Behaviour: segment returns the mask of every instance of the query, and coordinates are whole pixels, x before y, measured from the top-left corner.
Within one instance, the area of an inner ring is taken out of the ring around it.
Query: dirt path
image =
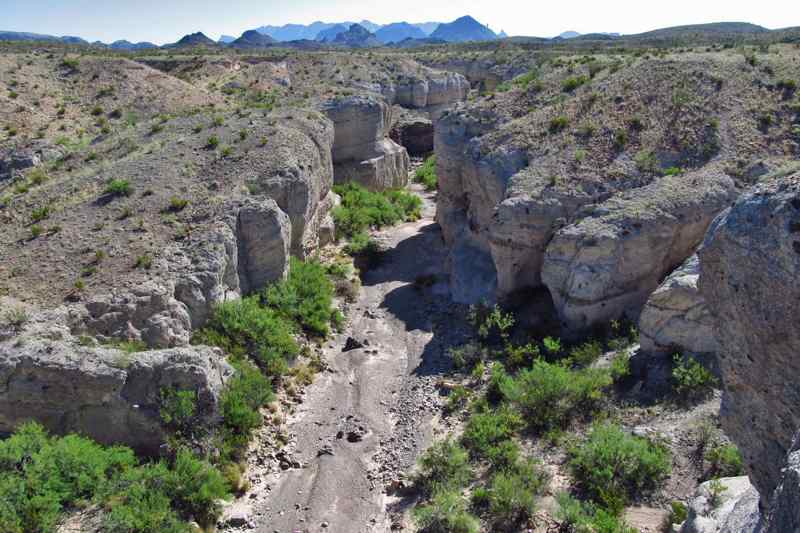
[[[359,299],[351,308],[348,328],[325,344],[323,356],[331,367],[307,389],[302,403],[287,422],[290,441],[283,453],[291,458],[284,462],[285,471],[267,476],[249,497],[247,523],[259,532],[281,533],[329,531],[347,533],[391,531],[392,521],[386,509],[390,500],[384,489],[413,464],[418,454],[431,437],[431,420],[439,409],[435,383],[447,365],[442,338],[453,338],[453,334],[434,335],[435,317],[448,314],[447,286],[442,283],[420,291],[414,283],[419,276],[443,274],[444,248],[439,227],[434,223],[435,197],[418,189],[414,190],[424,199],[423,217],[418,221],[390,228],[376,236],[386,250],[380,265],[365,274]],[[344,352],[349,338],[364,346]]]

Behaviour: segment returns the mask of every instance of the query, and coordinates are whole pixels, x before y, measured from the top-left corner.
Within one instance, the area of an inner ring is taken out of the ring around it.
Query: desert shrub
[[[104,502],[113,515],[122,498],[117,496],[120,480],[135,476],[142,477],[142,473],[156,467],[140,466],[131,450],[124,447],[103,447],[85,438],[73,435],[58,438],[50,437],[37,423],[25,423],[13,435],[0,443],[0,531],[34,533],[54,530],[64,510],[93,501]],[[142,515],[153,516],[160,510],[172,515],[173,529],[119,528],[114,530],[136,532],[155,531],[178,531],[179,521],[169,507],[200,516],[214,514],[214,507],[204,507],[208,501],[195,494],[196,487],[189,487],[183,493],[183,499],[176,501],[165,499],[168,505],[141,507]],[[159,481],[168,481],[173,473],[164,465],[158,467]],[[224,496],[225,490],[208,492],[216,497]],[[194,506],[182,506],[189,501],[197,502]]]
[[[578,76],[576,77],[570,77],[566,79],[562,82],[562,90],[565,92],[571,92],[583,85],[589,82],[589,77],[585,76]]]
[[[247,361],[239,360],[233,363],[236,369],[236,374],[228,383],[220,398],[220,407],[225,431],[224,438],[227,445],[224,451],[226,455],[235,454],[249,441],[252,431],[261,425],[263,419],[258,409],[271,401],[274,397],[271,384],[257,368]]]
[[[193,390],[186,390],[164,389],[161,392],[161,399],[160,416],[163,423],[167,426],[179,432],[184,433],[191,430],[193,422],[197,413],[197,392]]]
[[[586,441],[571,449],[569,467],[578,486],[594,501],[615,512],[619,512],[631,498],[640,496],[657,488],[664,479],[669,476],[671,469],[671,459],[669,451],[645,438],[634,436],[625,432],[618,426],[610,424],[594,425]]]
[[[196,335],[194,342],[218,346],[233,356],[243,358],[247,355],[253,356],[267,376],[274,377],[283,374],[286,370],[288,361],[294,358],[300,351],[292,335],[292,324],[271,308],[263,306],[259,296],[251,296],[234,301],[225,302],[217,306],[205,329]]]
[[[173,196],[170,199],[169,206],[168,210],[174,212],[179,212],[185,209],[189,205],[189,200]]]
[[[491,461],[504,451],[500,446],[504,442],[510,439],[523,425],[522,417],[508,405],[501,405],[496,409],[473,413],[467,422],[462,437],[462,442],[474,457],[487,459]]]
[[[380,251],[380,247],[377,241],[373,240],[365,230],[352,236],[349,243],[344,248],[345,253],[352,256],[378,254]]]
[[[155,531],[170,533],[189,533],[191,529],[188,524],[182,521],[173,507],[171,498],[163,489],[164,481],[169,475],[169,470],[163,462],[147,465],[141,468],[127,471],[114,482],[114,490],[109,498],[110,508],[104,517],[103,526],[108,533],[141,533]]]
[[[484,341],[495,344],[499,342],[507,343],[512,328],[513,328],[515,321],[513,314],[505,312],[498,306],[490,307],[483,305],[473,306],[469,308],[468,318],[469,322],[476,328],[478,336]]]
[[[335,192],[341,196],[343,202],[333,212],[338,234],[342,236],[350,237],[363,232],[372,227],[378,228],[395,224],[402,221],[416,219],[420,216],[421,201],[417,196],[402,190],[378,192],[372,192],[353,182],[347,184],[334,187]]]
[[[146,253],[137,257],[133,267],[140,269],[148,270],[152,268],[153,260],[152,256]]]
[[[31,235],[31,239],[35,239],[41,236],[44,232],[44,228],[41,226],[37,224],[30,227]]]
[[[562,351],[562,344],[560,339],[547,336],[543,339],[542,343],[545,351],[550,358],[555,358],[559,357]]]
[[[505,350],[505,360],[508,367],[512,369],[528,367],[536,360],[540,358],[541,354],[538,346],[534,344],[518,345],[513,345],[509,344]]]
[[[622,151],[628,143],[628,133],[624,130],[617,130],[614,135],[613,146],[614,150],[618,151]]]
[[[326,268],[317,261],[301,261],[295,258],[291,258],[290,269],[287,279],[270,286],[265,290],[264,297],[265,303],[280,315],[297,324],[308,333],[325,337],[330,333],[330,324],[333,318],[333,300],[335,289],[326,272]]]
[[[469,398],[469,390],[462,385],[458,385],[452,389],[449,394],[446,406],[446,410],[451,413],[459,410],[466,406]]]
[[[132,187],[127,180],[119,179],[113,179],[108,182],[106,187],[104,191],[107,195],[118,197],[123,196],[129,196],[132,192]]]
[[[530,85],[538,79],[539,75],[539,70],[533,69],[527,73],[517,77],[512,82],[526,91]]]
[[[599,359],[603,352],[603,347],[598,341],[589,341],[573,348],[570,352],[569,356],[572,362],[578,365],[585,366],[590,365]]]
[[[468,343],[468,344],[455,348],[451,348],[448,350],[448,354],[451,358],[455,368],[461,370],[467,370],[471,369],[479,362],[486,358],[487,356],[486,350],[478,344],[474,343]]]
[[[561,365],[538,360],[534,363],[532,368],[521,371],[515,379],[507,379],[499,387],[503,397],[517,405],[531,428],[540,431],[563,427],[578,413],[592,413],[603,399],[603,389],[612,383],[608,370],[590,368],[577,370],[573,370]]]
[[[650,173],[652,174],[658,172],[660,165],[656,154],[651,150],[641,150],[636,154],[634,159],[638,168],[641,172]]]
[[[212,150],[214,150],[219,146],[220,142],[219,137],[215,135],[212,135],[207,139],[206,144],[206,148]]]
[[[551,134],[558,133],[566,129],[569,124],[569,119],[565,116],[559,116],[550,120],[548,129]]]
[[[547,483],[548,477],[541,469],[538,464],[532,461],[517,462],[514,467],[495,474],[492,478],[488,492],[488,512],[493,522],[504,525],[515,524],[532,517],[535,511],[537,497],[543,490]]]
[[[27,311],[22,306],[14,306],[4,311],[2,318],[2,323],[15,329],[21,329],[28,321],[30,317]]]
[[[427,504],[417,507],[414,511],[414,519],[421,533],[478,533],[480,529],[480,524],[477,518],[470,514],[467,510],[467,503],[458,490],[446,490],[437,492]]]
[[[415,483],[425,494],[432,494],[440,490],[451,488],[460,488],[466,485],[472,477],[472,473],[469,463],[467,451],[452,439],[448,438],[432,445],[419,459],[419,468],[415,478]]]
[[[438,178],[436,172],[436,156],[435,155],[426,159],[423,165],[415,172],[415,181],[424,185],[426,190],[433,191],[437,189],[438,185]]]
[[[688,510],[685,504],[679,501],[672,501],[670,504],[670,513],[668,519],[669,525],[680,524],[687,520],[688,516]]]
[[[560,493],[556,498],[559,507],[556,516],[561,523],[562,528],[570,533],[636,533],[636,529],[630,527],[619,517],[611,512],[587,502],[582,502],[565,493]]]
[[[220,501],[228,497],[228,486],[222,474],[211,464],[194,456],[192,452],[182,448],[177,454],[166,487],[166,493],[170,495],[175,506],[180,509],[183,513],[196,519],[202,524],[211,524],[221,510]]]
[[[711,477],[732,477],[742,475],[744,468],[742,456],[737,446],[732,444],[717,444],[709,449],[705,454],[705,458],[710,464],[710,471]]]
[[[630,375],[630,362],[631,356],[629,351],[625,350],[621,350],[614,354],[611,360],[610,373],[612,378],[615,382],[624,379]]]
[[[682,399],[692,399],[701,397],[709,393],[717,383],[716,378],[700,363],[694,358],[690,356],[682,357],[677,354],[673,358],[673,365],[672,375],[673,389],[677,396]]]

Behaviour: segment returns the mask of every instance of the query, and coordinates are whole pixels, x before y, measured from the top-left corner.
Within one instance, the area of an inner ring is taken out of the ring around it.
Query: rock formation
[[[387,137],[391,121],[391,107],[377,96],[355,96],[326,102],[323,107],[323,111],[334,124],[335,136],[332,153],[333,157],[335,180],[340,183],[355,181],[372,190],[381,190],[403,186],[407,183],[409,160],[406,150]]]
[[[393,123],[390,133],[390,137],[394,142],[406,148],[410,156],[422,156],[432,153],[434,149],[434,127],[431,120],[422,116],[412,115],[409,113],[402,113],[400,117]]]
[[[734,182],[726,176],[697,175],[677,177],[664,177],[644,187],[631,190],[583,212],[579,221],[558,231],[548,245],[542,267],[542,281],[549,289],[563,324],[569,331],[580,331],[624,317],[636,320],[642,307],[664,276],[690,256],[701,241],[710,223],[735,197]]]
[[[797,377],[800,373],[800,329],[796,320],[800,313],[800,287],[797,282],[800,271],[800,173],[785,178],[769,180],[739,199],[733,207],[715,220],[700,251],[700,291],[714,317],[724,391],[721,419],[725,431],[742,451],[750,477],[765,503],[780,481],[781,469],[800,423],[800,389]]]
[[[689,516],[681,528],[681,533],[755,533],[760,524],[759,501],[759,495],[746,476],[726,478],[718,480],[724,490],[721,494],[716,495],[712,494],[712,481],[708,481],[700,485],[695,496],[688,506]]]
[[[676,352],[698,354],[715,354],[718,348],[713,329],[713,319],[698,289],[699,263],[697,256],[693,255],[667,278],[656,291],[651,294],[639,318],[639,333],[641,350],[649,355],[658,356],[670,356]]]
[[[217,403],[225,382],[234,373],[219,350],[203,347],[192,347],[142,352],[132,354],[113,348],[86,346],[70,333],[71,311],[65,307],[34,317],[24,331],[0,341],[0,432],[10,432],[25,420],[37,420],[49,430],[58,434],[78,432],[105,444],[125,444],[143,453],[156,455],[166,436],[159,414],[162,390],[191,390],[197,392],[198,424],[212,425],[218,416]]]

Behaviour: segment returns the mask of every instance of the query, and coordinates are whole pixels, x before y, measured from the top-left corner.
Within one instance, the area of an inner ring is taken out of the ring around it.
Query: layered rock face
[[[390,133],[390,137],[394,142],[406,148],[410,156],[423,156],[434,151],[434,129],[433,122],[428,118],[416,116],[404,116],[393,123]]]
[[[62,308],[34,318],[24,332],[0,343],[0,432],[11,432],[21,423],[28,420],[37,420],[49,430],[58,434],[78,432],[106,444],[125,444],[142,453],[156,455],[166,436],[159,414],[162,390],[191,390],[197,393],[198,424],[214,424],[218,417],[218,401],[225,383],[233,374],[233,369],[226,363],[219,350],[202,347],[179,348],[130,354],[115,349],[83,347],[70,332],[70,310]]]
[[[466,99],[470,87],[469,83],[463,75],[452,72],[430,71],[423,77],[412,77],[400,80],[394,88],[395,92],[393,102],[403,107],[413,109],[424,109],[428,111],[435,112],[446,106]]]
[[[734,206],[715,220],[700,251],[700,292],[714,318],[724,392],[720,419],[726,432],[741,449],[751,478],[765,503],[779,482],[782,466],[800,422],[800,388],[797,377],[800,373],[800,329],[796,318],[800,315],[800,286],[797,281],[800,270],[800,175],[796,174],[785,178],[772,180],[758,186],[738,200]]]
[[[264,157],[257,155],[248,162],[249,176],[246,181],[248,188],[252,193],[269,197],[288,215],[291,222],[291,250],[294,255],[303,258],[312,253],[323,243],[319,242],[320,228],[328,222],[330,211],[335,201],[335,195],[331,190],[333,183],[333,167],[334,125],[329,121],[319,117],[314,120],[293,122],[283,129],[281,137],[270,140],[269,146],[264,149]]]
[[[688,506],[688,518],[681,528],[681,533],[754,533],[760,527],[759,495],[746,476],[719,479],[725,491],[715,497],[720,501],[713,502],[712,487],[713,481],[707,481],[698,488],[697,493]]]
[[[718,348],[713,329],[713,318],[698,289],[700,267],[697,255],[693,255],[669,276],[649,298],[639,318],[639,332],[641,351],[654,356],[670,356],[674,353],[715,354]]]
[[[323,105],[323,111],[334,124],[335,136],[332,150],[335,180],[339,183],[355,181],[372,190],[381,190],[403,186],[407,183],[409,160],[407,151],[388,137],[391,120],[391,107],[378,96],[355,96],[331,101]]]
[[[696,175],[662,178],[647,186],[626,192],[582,213],[579,221],[558,231],[548,245],[542,267],[542,281],[548,288],[563,324],[569,331],[579,331],[623,317],[636,320],[649,295],[657,288],[661,279],[694,251],[714,217],[735,198],[734,182],[726,176]]]

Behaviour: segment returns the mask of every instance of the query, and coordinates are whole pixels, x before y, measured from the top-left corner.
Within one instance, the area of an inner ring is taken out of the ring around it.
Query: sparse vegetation
[[[673,369],[672,374],[673,384],[673,388],[678,398],[691,400],[706,395],[716,386],[717,382],[716,378],[699,362],[694,358],[690,356],[683,357],[676,354],[673,358]]]
[[[424,185],[427,191],[431,191],[436,190],[438,186],[438,179],[436,173],[436,155],[428,157],[422,166],[415,172],[415,181]]]
[[[130,196],[134,190],[128,180],[120,179],[113,179],[108,182],[104,192],[108,195],[116,197]]]

